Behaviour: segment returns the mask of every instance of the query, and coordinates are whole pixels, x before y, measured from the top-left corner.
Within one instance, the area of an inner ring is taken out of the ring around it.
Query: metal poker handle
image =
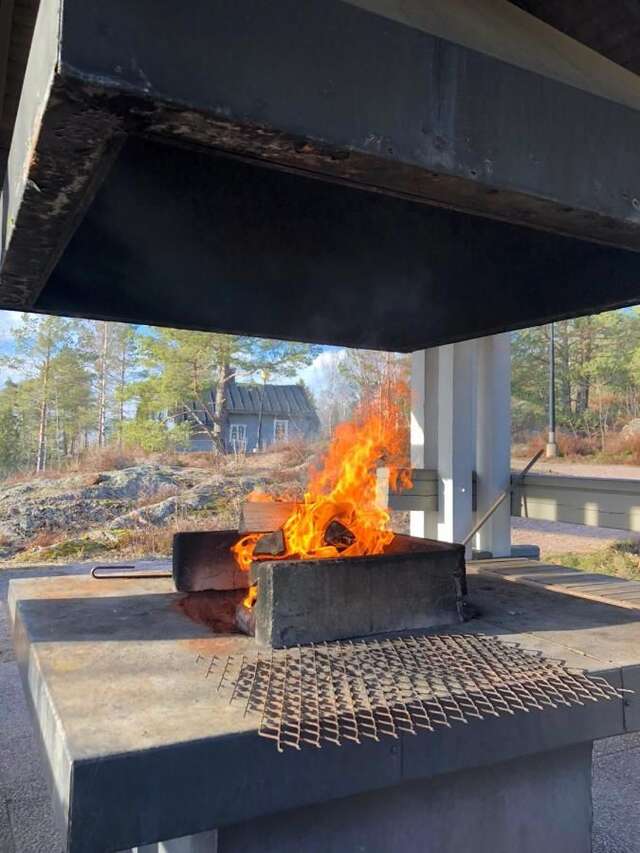
[[[135,565],[123,565],[116,566],[98,565],[93,567],[91,571],[91,576],[96,579],[125,579],[148,578],[158,578],[171,577],[173,573],[169,570],[160,569],[154,570],[145,570],[135,571]]]

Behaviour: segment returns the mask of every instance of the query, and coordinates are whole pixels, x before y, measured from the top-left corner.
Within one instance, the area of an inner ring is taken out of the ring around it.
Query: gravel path
[[[622,479],[640,479],[640,466],[608,464],[594,464],[578,462],[566,462],[558,460],[552,461],[541,459],[535,465],[531,472],[540,474],[549,473],[572,476],[615,478]],[[512,470],[517,471],[522,470],[529,460],[521,458],[512,458]]]
[[[619,541],[640,541],[640,535],[627,531],[556,522],[550,522],[519,518],[512,518],[512,544],[536,544],[540,546],[542,557],[565,552],[587,553],[599,550]],[[640,488],[640,466],[616,465],[602,465],[543,460],[535,465],[534,472],[580,477],[603,477],[623,479],[638,479]],[[512,460],[512,470],[517,471],[523,468],[528,460],[518,458]]]
[[[640,541],[640,535],[625,531],[556,522],[544,521],[514,517],[511,521],[512,544],[537,544],[540,548],[541,556],[544,560],[549,556],[567,552],[586,553],[600,550],[618,541]]]

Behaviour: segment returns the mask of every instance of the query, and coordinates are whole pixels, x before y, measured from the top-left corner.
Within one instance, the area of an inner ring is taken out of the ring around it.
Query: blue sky
[[[6,311],[0,310],[0,355],[11,355],[13,348],[12,343],[11,330],[18,322],[20,316],[19,312]],[[10,373],[6,368],[0,365],[0,385],[3,384]]]

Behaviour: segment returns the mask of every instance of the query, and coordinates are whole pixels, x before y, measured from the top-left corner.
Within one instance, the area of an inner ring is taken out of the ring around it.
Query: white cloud
[[[21,313],[13,311],[0,310],[0,346],[8,344],[12,341],[12,330],[18,326],[20,321]]]
[[[342,349],[327,349],[320,353],[309,366],[305,368],[300,372],[299,376],[312,391],[318,391],[323,384],[326,376],[332,366],[337,365],[344,358],[346,350]]]
[[[13,340],[11,332],[19,323],[21,314],[19,312],[0,310],[0,355],[10,355],[13,350]],[[5,365],[0,365],[0,388],[4,385],[7,379],[13,379],[15,382],[21,378],[19,371],[13,370]]]

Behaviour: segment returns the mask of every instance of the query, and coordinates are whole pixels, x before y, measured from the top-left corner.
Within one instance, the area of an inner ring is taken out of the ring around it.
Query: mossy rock
[[[118,541],[100,540],[85,538],[72,538],[56,544],[42,548],[37,548],[30,551],[26,551],[21,554],[21,560],[26,562],[65,561],[86,559],[118,548]]]

